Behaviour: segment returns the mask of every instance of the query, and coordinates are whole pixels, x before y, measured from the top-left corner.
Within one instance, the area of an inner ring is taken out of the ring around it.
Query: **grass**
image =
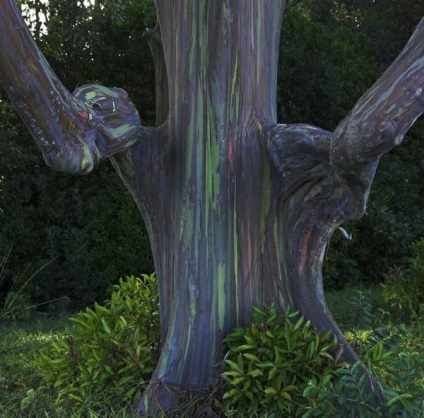
[[[139,416],[131,411],[131,407],[116,407],[116,410],[106,410],[99,413],[88,401],[80,411],[73,411],[65,406],[59,406],[55,404],[55,389],[43,386],[36,367],[36,358],[41,349],[51,342],[53,338],[64,333],[65,329],[71,326],[70,322],[65,316],[57,317],[45,316],[34,313],[31,319],[24,322],[13,321],[0,323],[0,417],[5,418],[29,417],[74,418],[86,417],[91,418],[101,417],[106,418],[131,418]],[[369,315],[374,324],[387,320],[390,309],[381,297],[380,287],[360,289],[347,289],[339,292],[329,293],[327,297],[330,309],[344,331],[359,331],[358,321],[366,321]],[[214,401],[213,396],[190,399],[186,402],[186,412],[173,415],[191,417],[196,416],[194,411],[203,401],[210,405],[205,408],[205,414],[197,416],[207,416],[207,410]],[[424,343],[424,337],[423,333],[415,338],[411,338],[412,331],[403,346],[408,351],[421,351],[420,346]],[[424,377],[422,383],[424,385]]]
[[[22,322],[16,322],[0,323],[0,416],[5,418],[21,416],[20,405],[23,398],[27,395],[27,391],[40,386],[40,378],[35,367],[35,361],[38,351],[43,347],[50,342],[52,338],[63,330],[70,323],[65,317],[50,318],[37,315],[35,319]],[[47,394],[46,415],[38,415],[41,416],[56,416],[49,413],[52,408],[51,396]],[[35,402],[40,403],[44,402],[44,396],[40,396]]]
[[[111,410],[100,415],[91,410],[89,401],[83,409],[77,411],[71,411],[65,406],[59,406],[55,404],[56,393],[53,388],[44,387],[37,371],[36,361],[39,351],[51,342],[54,338],[63,334],[66,329],[73,325],[66,316],[53,317],[36,314],[34,320],[0,323],[0,417],[5,418],[31,417],[38,418],[44,417],[55,418],[80,418],[84,417],[91,418],[131,418],[140,416],[131,412],[129,406],[127,409]]]

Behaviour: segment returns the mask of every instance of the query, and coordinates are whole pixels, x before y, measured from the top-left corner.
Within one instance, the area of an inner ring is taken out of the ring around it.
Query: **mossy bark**
[[[327,308],[322,285],[322,263],[326,247],[335,229],[342,221],[362,216],[380,156],[399,143],[406,131],[424,110],[423,90],[424,20],[420,25],[398,59],[365,95],[333,133],[303,124],[277,125],[275,103],[279,35],[285,1],[156,0],[163,50],[151,44],[156,57],[164,91],[159,91],[161,126],[154,128],[141,127],[137,113],[124,92],[95,86],[82,87],[74,97],[65,90],[32,41],[13,0],[5,0],[0,7],[5,23],[0,28],[0,80],[52,166],[67,172],[87,173],[98,159],[109,157],[139,206],[149,232],[159,285],[162,334],[162,352],[151,382],[138,406],[144,413],[152,415],[175,404],[181,388],[209,388],[219,377],[222,339],[234,326],[248,323],[252,306],[274,303],[281,310],[291,307],[298,309],[321,331],[330,330],[342,343],[345,339]],[[342,357],[352,363],[358,357],[346,343]],[[371,388],[378,390],[376,382],[370,381]]]

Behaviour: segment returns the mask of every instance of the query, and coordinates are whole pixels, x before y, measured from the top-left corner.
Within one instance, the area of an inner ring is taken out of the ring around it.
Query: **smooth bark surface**
[[[297,308],[321,331],[329,330],[342,342],[346,341],[327,308],[322,285],[322,260],[332,234],[342,221],[362,216],[380,156],[399,143],[407,130],[424,110],[424,25],[423,20],[400,56],[332,133],[305,124],[289,125],[277,124],[275,102],[279,35],[285,1],[156,0],[163,50],[151,42],[163,91],[158,89],[158,120],[164,124],[155,129],[140,126],[137,112],[123,91],[96,86],[83,86],[72,96],[64,89],[31,39],[13,1],[5,0],[0,5],[3,21],[0,30],[0,80],[43,151],[46,160],[52,167],[75,173],[88,172],[99,159],[109,157],[139,206],[149,232],[159,285],[162,341],[161,357],[149,386],[138,406],[144,412],[152,415],[175,404],[181,388],[206,388],[217,382],[222,357],[221,340],[234,326],[248,323],[252,306],[273,303],[280,309]],[[358,357],[346,343],[342,358],[352,362]]]

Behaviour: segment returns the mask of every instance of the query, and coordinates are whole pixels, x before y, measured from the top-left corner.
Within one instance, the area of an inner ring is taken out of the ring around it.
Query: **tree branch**
[[[141,127],[138,112],[123,90],[115,88],[111,89],[94,85],[83,86],[75,91],[74,96],[64,87],[51,68],[33,40],[14,0],[4,0],[0,5],[2,20],[0,27],[0,80],[17,111],[31,132],[42,151],[46,163],[53,168],[69,173],[80,174],[88,173],[98,161],[124,149],[135,142]]]
[[[312,191],[305,198],[310,199],[312,195],[321,200],[328,199],[328,204],[334,206],[334,196],[343,196],[344,209],[339,205],[339,221],[358,218],[364,214],[369,193],[380,157],[402,141],[403,137],[415,121],[424,111],[424,18],[399,56],[374,85],[357,103],[349,114],[338,126],[333,134],[308,125],[277,125],[265,129],[266,145],[268,155],[274,167],[283,179],[282,186],[285,192],[298,187],[307,181],[314,185]],[[324,174],[328,176],[325,180]]]
[[[327,176],[330,168],[328,155],[330,142],[332,133],[310,125],[304,124],[278,124],[273,126],[269,126],[264,129],[267,152],[275,169],[284,180],[283,186],[285,193],[289,194],[296,191],[307,179],[308,182],[311,178],[309,170],[314,168],[315,178]],[[317,174],[317,166],[319,169],[320,175]]]
[[[305,317],[311,321],[315,329],[321,332],[330,331],[344,347],[339,354],[341,360],[354,364],[359,358],[353,349],[346,341],[341,330],[329,311],[324,295],[322,265],[327,246],[336,227],[344,220],[356,216],[364,201],[363,195],[359,201],[352,201],[352,193],[343,181],[341,181],[330,162],[329,151],[333,134],[313,126],[303,124],[283,125],[264,126],[263,133],[265,151],[276,174],[276,180],[282,197],[279,203],[279,210],[284,220],[284,232],[281,236],[282,244],[287,250],[286,257],[282,259],[280,270],[286,274],[291,304],[302,312]],[[369,388],[384,400],[384,395],[379,381],[370,374],[365,367],[360,368],[367,379]],[[358,184],[362,181],[360,176]]]
[[[363,210],[371,186],[379,158],[402,141],[404,136],[415,121],[424,111],[424,18],[423,18],[405,47],[397,58],[370,90],[363,95],[346,118],[339,124],[334,133],[330,149],[330,161],[338,176],[351,190],[353,200],[363,200]]]
[[[335,229],[343,220],[357,218],[363,214],[380,156],[401,142],[406,132],[424,110],[424,18],[400,55],[376,83],[358,102],[350,113],[339,125],[333,134],[308,125],[270,125],[264,127],[263,132],[265,151],[276,174],[276,178],[283,197],[280,202],[286,228],[283,243],[290,251],[281,268],[290,279],[292,302],[314,325],[319,331],[330,330],[340,342],[345,343],[343,335],[329,312],[325,301],[322,282],[322,262],[326,247]],[[377,392],[383,400],[384,395],[377,379],[370,376],[364,367],[370,389]],[[357,355],[346,342],[343,349],[342,358],[352,363],[357,360]]]

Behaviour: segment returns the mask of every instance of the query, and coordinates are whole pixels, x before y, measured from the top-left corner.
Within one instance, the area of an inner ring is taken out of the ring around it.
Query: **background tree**
[[[173,6],[158,0],[156,4],[161,27],[169,88],[170,110],[168,121],[158,128],[142,128],[133,106],[122,91],[88,85],[77,90],[73,98],[55,76],[27,35],[21,39],[18,33],[27,33],[13,2],[5,1],[3,8],[7,22],[1,30],[0,44],[3,56],[0,67],[0,77],[17,109],[33,133],[48,163],[55,168],[74,173],[90,171],[99,159],[109,157],[137,201],[146,220],[153,248],[161,298],[162,354],[153,379],[140,405],[142,409],[153,411],[155,399],[167,406],[175,399],[174,385],[202,387],[211,383],[216,375],[220,340],[237,322],[248,322],[251,305],[275,301],[281,310],[290,305],[299,308],[319,330],[329,329],[343,342],[343,336],[327,310],[322,290],[321,263],[326,246],[334,230],[342,221],[362,215],[379,158],[400,141],[407,130],[423,110],[421,100],[423,73],[418,64],[423,52],[423,21],[396,62],[361,99],[333,133],[306,125],[276,125],[275,91],[280,20],[285,2],[244,2],[225,6],[214,2],[175,2]],[[342,355],[351,362],[357,357],[346,344]],[[25,59],[21,52],[20,41],[25,45]]]

